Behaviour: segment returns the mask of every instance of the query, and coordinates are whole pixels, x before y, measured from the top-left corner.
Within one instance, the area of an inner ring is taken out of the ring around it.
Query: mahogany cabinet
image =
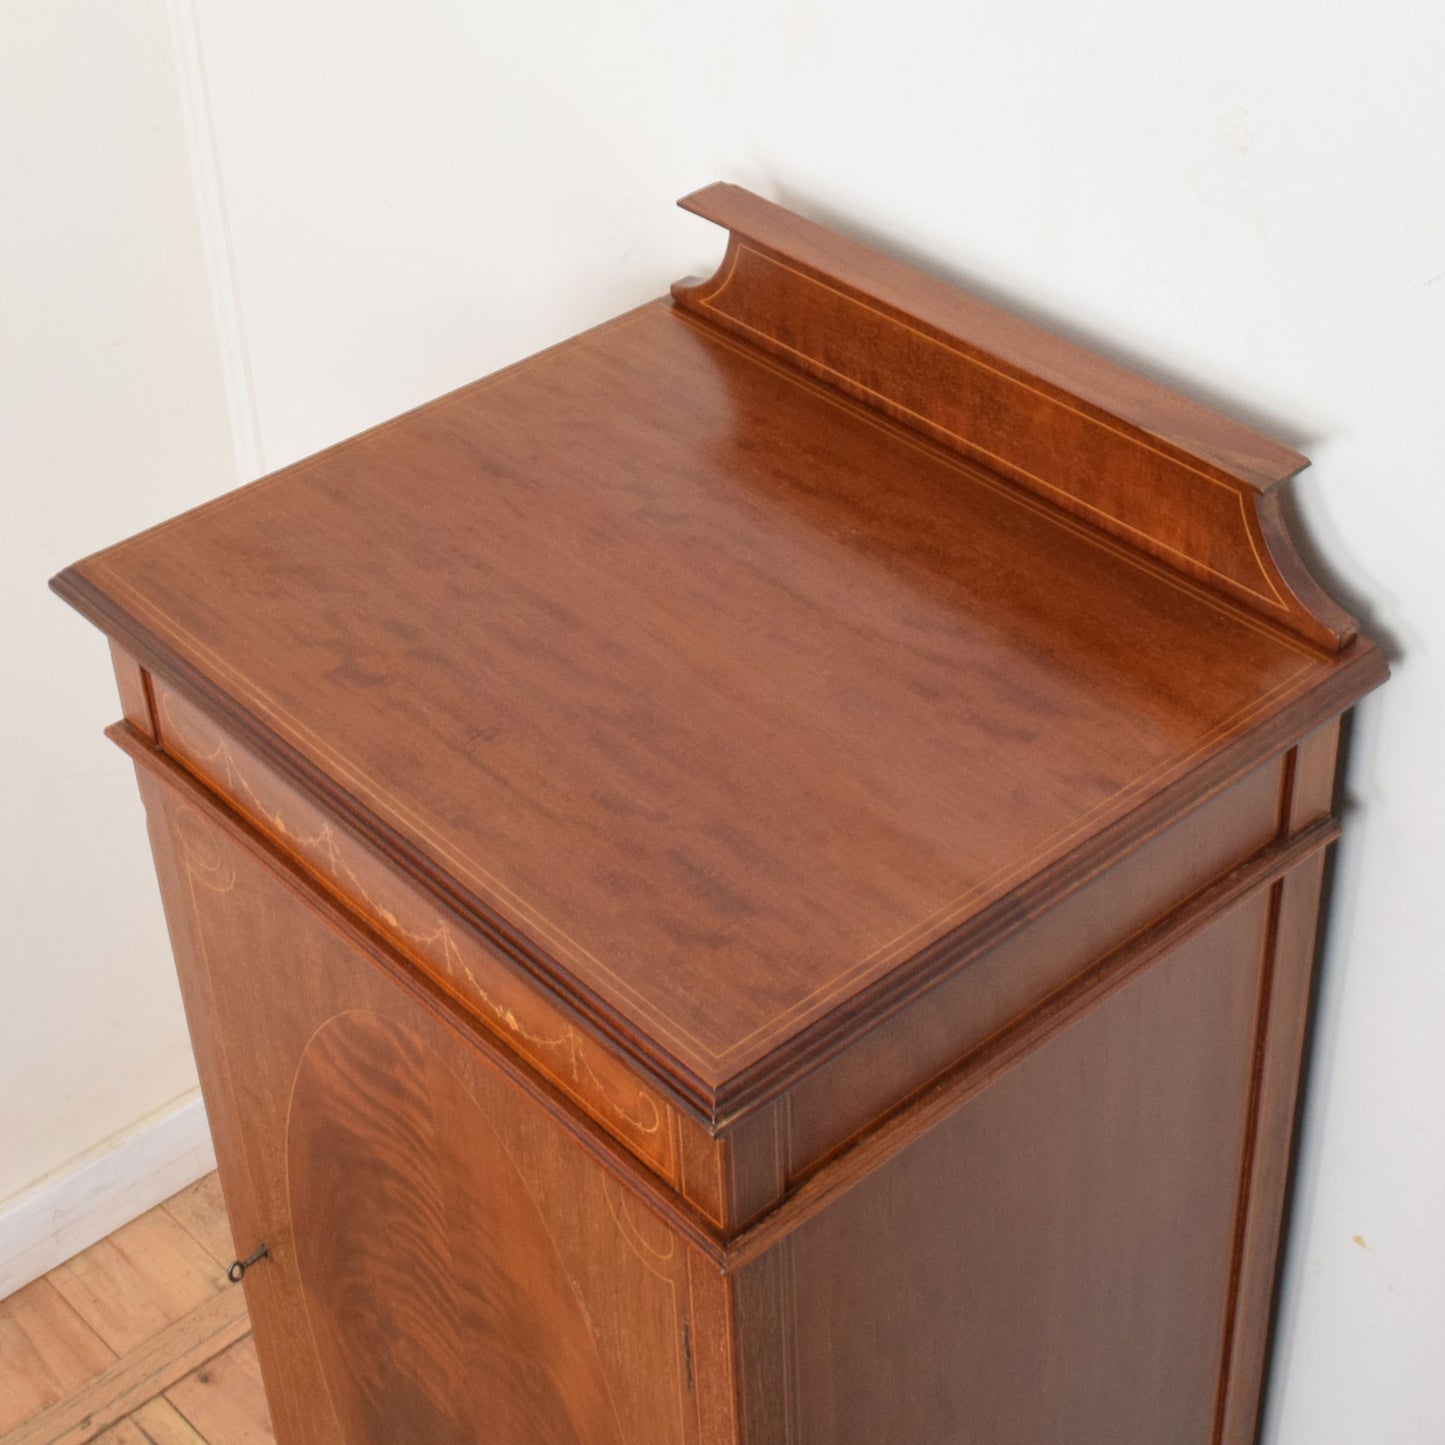
[[[357,1445],[1243,1445],[1254,1437],[1262,1387],[1342,716],[1386,672],[1380,654],[1307,575],[1280,519],[1279,488],[1305,459],[1219,415],[735,187],[714,185],[683,203],[731,232],[718,274],[69,568],[53,585],[111,637],[125,718],[111,733],[136,763],[237,1248],[279,1441]]]

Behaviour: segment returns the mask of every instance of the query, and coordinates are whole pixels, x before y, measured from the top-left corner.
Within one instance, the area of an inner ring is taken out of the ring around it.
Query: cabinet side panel
[[[1236,1298],[1229,1333],[1227,1366],[1221,1388],[1219,1441],[1224,1445],[1249,1445],[1256,1437],[1284,1222],[1284,1208],[1309,1007],[1325,856],[1321,852],[1280,882],[1273,959],[1262,1038],[1254,1137],[1250,1140],[1247,1191],[1242,1199]]]
[[[1273,950],[1262,1026],[1254,1133],[1248,1143],[1248,1168],[1241,1197],[1236,1296],[1229,1325],[1219,1407],[1220,1445],[1247,1445],[1256,1438],[1285,1222],[1284,1213],[1317,944],[1322,891],[1327,855],[1322,853],[1286,876],[1278,886]],[[1295,831],[1332,809],[1342,720],[1334,719],[1308,734],[1298,746],[1282,824],[1286,831]]]
[[[1291,832],[1297,831],[1313,820],[1331,812],[1334,800],[1337,760],[1342,720],[1336,717],[1302,738],[1295,752],[1295,765],[1286,827]]]
[[[794,1183],[887,1110],[1110,951],[1175,908],[1201,888],[1275,839],[1279,826],[1282,762],[1278,757],[1258,767],[1065,898],[1061,903],[968,965],[801,1082],[791,1092],[788,1111],[789,1177]]]
[[[388,1445],[415,1429],[432,1445],[492,1440],[501,1445],[675,1445],[700,1439],[687,1337],[691,1249],[509,1078],[487,1050],[441,1007],[431,1008],[349,939],[321,899],[282,885],[262,857],[241,846],[168,785],[143,776],[207,1098],[215,1120],[222,1179],[240,1248],[266,1243],[271,1256],[246,1274],[245,1286],[279,1441]]]
[[[1270,907],[1268,894],[1254,894],[1199,932],[1001,1076],[798,1229],[790,1238],[796,1407],[801,1445],[874,1445],[882,1439],[924,1445],[1211,1445],[1236,1233],[1238,1192],[1254,1066],[1258,1001]]]
[[[110,650],[117,687],[125,719],[143,736],[154,740],[155,734],[150,678],[138,663],[113,640],[110,640]]]

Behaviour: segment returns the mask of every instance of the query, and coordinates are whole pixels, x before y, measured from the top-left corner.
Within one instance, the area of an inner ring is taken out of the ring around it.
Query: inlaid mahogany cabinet
[[[1278,489],[1305,459],[1219,415],[745,191],[719,184],[683,202],[731,233],[717,274],[73,566],[53,585],[111,637],[125,718],[111,732],[137,766],[234,1234],[279,1441],[292,1445],[1242,1445],[1256,1433],[1343,713],[1386,675],[1381,656],[1306,573],[1285,531]]]

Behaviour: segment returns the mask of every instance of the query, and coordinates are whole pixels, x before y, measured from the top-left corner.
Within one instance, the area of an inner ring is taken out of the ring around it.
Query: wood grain
[[[153,1445],[149,1437],[133,1417],[128,1417],[95,1438],[95,1445]]]
[[[1311,978],[1324,859],[1323,854],[1283,882],[1278,895],[1271,967],[1262,1004],[1259,1072],[1238,1208],[1238,1256],[1233,1284],[1232,1313],[1218,1400],[1219,1445],[1252,1445],[1259,1416],[1279,1263],[1285,1194],[1292,1160],[1291,1152],[1302,1055],[1309,1012]]]
[[[162,1209],[192,1237],[223,1270],[237,1257],[218,1176],[213,1171],[164,1202]]]
[[[468,1445],[482,1437],[503,1445],[553,1441],[560,1445],[617,1445],[621,1435],[601,1359],[573,1283],[536,1204],[504,1145],[461,1082],[416,1034],[372,1013],[349,1012],[335,1017],[313,1034],[297,1067],[288,1108],[287,1179],[297,1265],[330,1396],[348,1440],[379,1442],[413,1436],[440,1445]]]
[[[1307,867],[1338,835],[1338,825],[1330,820],[1254,856],[1200,892],[1153,927],[1134,936],[970,1050],[963,1052],[953,1067],[857,1132],[847,1148],[828,1157],[790,1192],[784,1204],[730,1241],[726,1261],[731,1268],[749,1263],[819,1213],[919,1137],[927,1133],[1039,1049],[1075,1025],[1114,994],[1251,897],[1273,888],[1294,869]]]
[[[1199,593],[1026,495],[657,305],[87,562],[60,585],[142,630],[163,677],[213,698],[216,712],[396,853],[399,848],[599,1027],[707,1107],[829,1015],[846,1022],[851,1001],[1084,847],[1201,787],[1212,764],[1237,772],[1297,706],[1335,710],[1379,674],[1369,648],[1332,660]],[[549,496],[549,525],[533,521],[538,486]]]
[[[1177,913],[1181,900],[1194,897],[1276,841],[1283,760],[1275,758],[1185,813],[1181,818],[1053,903],[995,935],[978,934],[974,950],[932,987],[880,1022],[852,1048],[820,1062],[789,1094],[788,1180],[798,1183],[823,1160],[933,1078],[956,1065],[961,1056],[1026,1015],[1042,1001],[1121,946]]]
[[[62,1398],[111,1364],[115,1356],[48,1279],[42,1277],[6,1298],[0,1310],[0,1435],[12,1429]]]
[[[139,732],[148,737],[154,737],[156,730],[148,675],[135,660],[113,641],[110,645],[111,658],[124,718]]]
[[[1203,583],[1331,649],[1343,648],[1356,636],[1356,624],[1312,580],[1283,525],[1276,488],[1309,462],[1301,455],[1058,337],[734,186],[718,185],[682,199],[684,207],[730,228],[728,252],[713,279],[675,286],[678,303],[1002,474]]]
[[[231,1346],[171,1386],[165,1398],[173,1413],[165,1421],[155,1445],[167,1445],[166,1434],[178,1441],[199,1439],[207,1445],[272,1445],[274,1437],[253,1341],[248,1337]],[[395,1439],[427,1438],[418,1430],[401,1432]],[[192,1432],[189,1438],[180,1432],[187,1427]],[[159,1413],[153,1410],[151,1418],[156,1421]]]
[[[0,1302],[0,1444],[66,1438],[93,1439],[119,1445],[233,1445],[238,1432],[222,1423],[206,1442],[158,1392],[187,1374],[212,1350],[221,1351],[244,1336],[245,1320],[240,1293],[231,1289],[220,1307],[222,1328],[217,1335],[218,1284],[231,1257],[228,1244],[217,1249],[228,1230],[215,1174],[211,1173],[27,1288]],[[266,1412],[259,1381],[241,1374],[226,1379],[221,1394],[237,1396],[237,1416]],[[125,1414],[138,1396],[152,1395]],[[247,1358],[244,1340],[235,1358]]]
[[[450,992],[463,1000],[481,1025],[492,1030],[666,1181],[678,1185],[678,1155],[683,1144],[706,1147],[701,1129],[692,1118],[680,1116],[663,1091],[639,1080],[633,1070],[539,989],[513,961],[414,881],[398,875],[385,856],[276,772],[252,748],[215,725],[169,685],[158,681],[152,690],[165,736],[165,751],[320,878],[351,907],[388,936]]]
[[[1386,675],[1381,654],[1307,576],[1283,525],[1278,485],[1304,461],[1287,448],[732,187],[688,200],[733,232],[719,274],[69,568],[52,585],[111,634],[126,720],[109,731],[136,763],[237,1254],[266,1253],[244,1279],[254,1353],[236,1291],[207,1295],[230,1246],[209,1187],[172,1202],[138,1230],[169,1263],[124,1292],[119,1244],[76,1262],[53,1297],[66,1328],[123,1354],[64,1400],[58,1366],[32,1386],[47,1403],[13,1440],[277,1438],[284,1445],[393,1445],[397,1440],[608,1445],[1248,1445],[1264,1376],[1325,847],[1336,837],[1333,770],[1341,713]]]
[[[634,1445],[687,1445],[697,1437],[682,1349],[691,1250],[489,1056],[453,1014],[424,1004],[363,954],[321,896],[284,889],[271,869],[198,812],[181,788],[146,772],[143,793],[150,813],[188,1014],[210,1025],[202,1079],[219,1141],[220,1175],[228,1199],[246,1200],[241,1238],[269,1244],[270,1257],[244,1279],[278,1440],[386,1445],[410,1418],[439,1440],[477,1438],[484,1425],[500,1440],[621,1441]],[[253,1005],[266,996],[289,1000],[274,1014]]]
[[[119,1421],[199,1365],[244,1336],[250,1328],[243,1297],[235,1290],[219,1294],[92,1377],[80,1388],[27,1420],[4,1439],[4,1445],[83,1445],[99,1431]]]
[[[733,184],[715,183],[679,199],[678,205],[719,225],[765,251],[821,277],[841,292],[864,296],[887,313],[908,316],[1037,385],[1124,424],[1176,450],[1262,489],[1289,478],[1309,462],[1289,447],[1152,380],[953,285],[929,275],[844,232],[825,227]]]
[[[993,1445],[1117,1445],[1121,1442],[1205,1441],[1214,1403],[1225,1314],[1224,1280],[1234,1242],[1236,1168],[1254,1044],[1255,998],[1269,898],[1257,894],[1008,1072],[791,1236],[787,1311],[804,1439],[863,1445],[889,1439],[935,1445],[971,1438]],[[829,1328],[798,1328],[798,1321],[826,1321]]]
[[[152,1445],[222,1445],[219,1440],[208,1442],[201,1437],[180,1412],[163,1396],[141,1406],[130,1418],[140,1425]]]
[[[154,1209],[126,1225],[53,1271],[50,1277],[56,1289],[117,1356],[129,1352],[228,1287],[223,1266],[163,1209]]]

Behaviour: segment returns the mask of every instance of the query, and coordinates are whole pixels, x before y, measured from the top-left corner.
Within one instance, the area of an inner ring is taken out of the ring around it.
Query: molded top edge
[[[1048,382],[1073,398],[1097,408],[1257,490],[1268,491],[1309,466],[1309,458],[1263,434],[1008,311],[732,183],[717,182],[679,199],[678,206],[928,324],[1032,379]]]

